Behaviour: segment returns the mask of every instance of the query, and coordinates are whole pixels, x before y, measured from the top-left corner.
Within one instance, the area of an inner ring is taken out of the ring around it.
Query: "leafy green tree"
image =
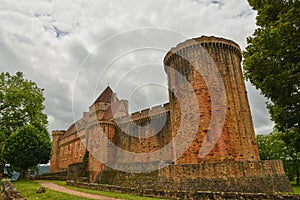
[[[46,128],[42,125],[41,125],[36,122],[32,124],[26,125],[19,129],[14,133],[10,135],[8,139],[4,143],[2,149],[2,153],[3,157],[10,165],[14,170],[20,172],[21,175],[20,178],[25,178],[27,170],[32,167],[36,166],[38,164],[45,164],[49,161],[51,152],[51,140]]]
[[[0,76],[0,131],[7,136],[14,132],[19,128],[27,124],[37,121],[43,124],[47,125],[47,116],[42,112],[44,109],[43,101],[44,101],[43,93],[43,89],[38,88],[38,86],[32,81],[25,79],[22,72],[18,72],[14,75],[10,75],[9,73],[1,73]]]
[[[5,136],[0,130],[0,170],[3,170],[1,171],[0,171],[0,181],[3,177],[2,178],[3,174],[4,173],[1,173],[4,169],[5,167],[5,163],[3,159],[1,159],[1,150],[3,145],[3,141],[4,142],[6,137]]]
[[[244,62],[245,76],[256,88],[260,89],[263,95],[270,100],[268,104],[268,108],[272,119],[275,123],[278,130],[285,134],[283,138],[287,146],[292,146],[298,155],[300,151],[300,29],[300,1],[296,0],[248,0],[249,3],[257,13],[256,22],[258,27],[252,36],[247,39],[248,45],[243,53],[244,57]]]
[[[260,134],[256,136],[257,142],[259,149],[260,158],[263,160],[286,160],[289,156],[289,150],[286,146],[285,142],[281,140],[281,136],[280,133],[278,133],[274,132],[276,133],[264,134]]]
[[[291,158],[290,163],[290,168],[293,172],[295,178],[296,175],[296,184],[299,185],[300,183],[300,154],[299,149],[300,137],[295,137],[296,133],[294,131],[296,130],[291,130],[280,137],[282,138],[282,139],[287,145],[290,150],[290,154],[289,154]]]
[[[18,72],[14,75],[10,75],[7,71],[6,73],[2,72],[0,75],[0,176],[1,178],[4,169],[5,163],[2,157],[1,151],[1,147],[6,139],[14,132],[25,125],[32,123],[35,121],[40,123],[43,125],[47,125],[47,116],[43,112],[44,107],[43,103],[44,99],[43,94],[43,90],[39,88],[34,81],[26,80],[22,72]]]
[[[256,138],[259,150],[260,158],[263,160],[282,160],[284,165],[285,171],[290,180],[293,180],[297,175],[297,178],[300,170],[300,165],[299,158],[293,146],[287,146],[283,139],[284,134],[281,133],[277,131],[275,131],[269,134],[260,134],[256,136]]]

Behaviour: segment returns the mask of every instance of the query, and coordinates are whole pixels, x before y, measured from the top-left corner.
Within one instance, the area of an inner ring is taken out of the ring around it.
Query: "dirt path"
[[[89,199],[106,200],[117,200],[117,198],[108,197],[92,194],[90,194],[82,192],[69,189],[50,182],[39,182],[39,184],[40,184],[46,188],[57,191],[65,193],[82,197],[91,198]]]

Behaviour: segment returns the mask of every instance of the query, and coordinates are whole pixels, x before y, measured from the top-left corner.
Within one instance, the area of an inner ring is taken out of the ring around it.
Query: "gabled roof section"
[[[63,136],[61,137],[63,138],[67,137],[77,132],[75,123],[73,123],[67,130]]]
[[[116,102],[109,107],[109,108],[104,114],[102,118],[102,119],[107,120],[113,118],[113,115],[116,113],[113,113],[113,111],[116,112],[120,104],[120,101],[118,101]],[[112,105],[114,108],[115,109],[112,109]]]
[[[114,93],[110,87],[108,86],[100,95],[95,101],[94,104],[99,102],[103,102],[110,103],[115,100],[113,99],[115,94]]]

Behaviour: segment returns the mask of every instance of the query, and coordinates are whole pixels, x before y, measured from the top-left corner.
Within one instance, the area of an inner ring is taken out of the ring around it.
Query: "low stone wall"
[[[81,162],[77,162],[79,163],[75,163],[68,166],[67,175],[67,180],[79,181],[83,181],[87,182],[88,181],[87,170],[88,172],[87,165]]]
[[[8,181],[4,181],[0,188],[0,200],[25,200],[25,199],[15,187]]]
[[[44,173],[36,177],[36,179],[45,180],[65,180],[66,182],[67,178],[67,170],[63,170],[59,171],[51,172]]]
[[[191,200],[195,199],[204,200],[220,200],[224,199],[229,200],[243,199],[252,200],[283,200],[281,199],[290,200],[300,200],[300,195],[288,195],[277,193],[253,193],[231,192],[219,192],[197,191],[193,191],[195,192],[189,191],[179,190],[175,191],[167,190],[142,189],[125,187],[108,185],[99,184],[91,183],[84,183],[80,182],[68,181],[67,185],[79,187],[113,192],[126,193],[136,195],[152,197],[168,198],[173,199],[184,199]]]
[[[97,183],[131,188],[160,190],[175,191],[179,190],[192,192],[199,191],[230,192],[239,192],[256,193],[260,192],[264,193],[275,192],[292,192],[292,188],[289,183],[289,181],[284,172],[281,161],[247,161],[243,162],[234,162],[202,164],[174,165],[170,165],[159,170],[146,173],[127,173],[111,169],[103,170],[99,175]]]

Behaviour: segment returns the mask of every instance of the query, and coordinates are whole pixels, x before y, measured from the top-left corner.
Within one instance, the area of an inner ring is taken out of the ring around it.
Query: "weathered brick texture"
[[[146,185],[148,189],[166,188],[172,190],[183,189],[221,191],[247,191],[251,192],[260,191],[270,192],[279,191],[292,191],[280,161],[259,161],[259,157],[249,105],[241,67],[241,51],[238,45],[232,41],[221,38],[203,36],[199,38],[191,39],[179,44],[168,52],[164,59],[164,66],[168,77],[169,95],[169,102],[161,106],[155,106],[132,114],[128,114],[128,101],[118,99],[116,94],[108,86],[76,123],[72,124],[67,131],[53,131],[52,150],[50,171],[67,170],[69,165],[72,173],[80,175],[80,167],[72,164],[82,162],[85,154],[89,150],[88,166],[89,181],[130,187],[132,183],[142,188]],[[170,165],[162,169],[147,173],[135,174],[128,174],[107,169],[106,165],[120,167],[129,171],[142,170],[145,165],[157,169],[157,164],[169,163]],[[122,160],[122,154],[112,147],[117,147],[129,152],[140,153],[148,153],[141,159],[136,161],[134,156],[131,160]],[[170,144],[170,151],[158,151],[161,153],[154,160],[147,156],[151,153],[155,152]],[[187,149],[180,154],[180,147],[186,145]],[[187,86],[191,86],[193,92],[188,92]],[[176,136],[181,136],[180,140],[175,141]],[[195,129],[195,137],[191,136]],[[176,76],[177,71],[181,76]],[[189,144],[188,138],[192,139]]]
[[[200,120],[199,129],[193,142],[185,153],[175,162],[184,164],[189,163],[201,163],[227,161],[250,160],[259,160],[259,155],[255,137],[254,130],[246,91],[241,69],[241,54],[239,46],[235,43],[228,40],[212,37],[202,37],[189,40],[176,46],[169,51],[164,60],[165,67],[168,77],[169,88],[171,88],[179,93],[186,89],[186,85],[182,83],[173,71],[168,70],[167,66],[176,70],[189,81],[197,96],[200,113],[195,113],[200,116]],[[219,107],[220,111],[224,110],[226,114],[225,122],[220,137],[215,145],[206,141],[206,145],[212,145],[213,147],[209,154],[203,158],[199,158],[199,151],[203,144],[207,134],[214,135],[214,133],[208,133],[213,128],[208,125],[218,126],[218,122],[211,125],[212,109],[212,102],[211,93],[219,93],[219,87],[213,87],[209,90],[206,82],[203,76],[210,76],[206,80],[210,79],[211,83],[216,83],[220,80],[223,82],[226,93],[226,107]],[[171,123],[173,135],[177,133],[182,118],[179,107],[184,105],[179,105],[178,101],[170,92],[170,101]],[[220,74],[220,76],[213,77],[212,73]],[[218,70],[218,73],[213,70]]]

